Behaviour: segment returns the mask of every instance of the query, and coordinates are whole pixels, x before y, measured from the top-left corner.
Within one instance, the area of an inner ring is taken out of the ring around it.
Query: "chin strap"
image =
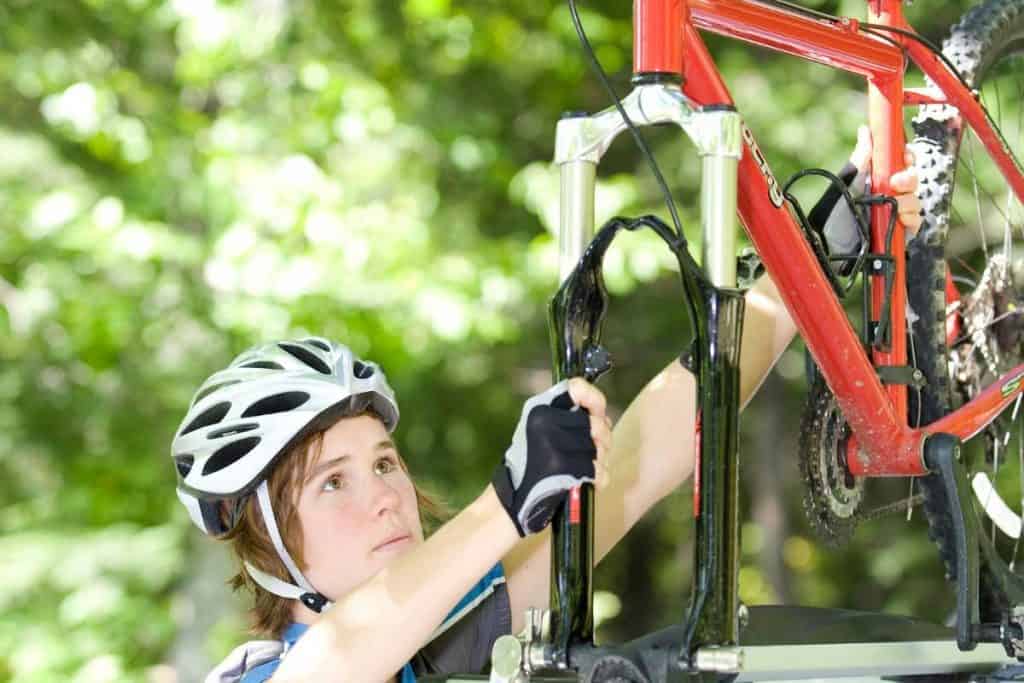
[[[325,596],[314,589],[301,572],[284,546],[272,508],[266,481],[264,480],[257,489],[257,498],[264,522],[276,551],[295,583],[291,584],[258,569],[247,562],[243,564],[253,581],[272,594],[285,598],[299,600],[307,607],[315,612],[319,613],[333,605]]]

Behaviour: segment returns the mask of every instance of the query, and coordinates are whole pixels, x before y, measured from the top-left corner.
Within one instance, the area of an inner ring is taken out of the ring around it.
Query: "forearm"
[[[488,486],[482,495],[424,542],[396,559],[367,582],[342,598],[313,625],[284,660],[273,680],[280,683],[312,680],[360,683],[388,680],[421,648],[459,598],[520,539],[492,488]]]
[[[608,463],[609,483],[597,498],[596,509],[595,560],[599,561],[651,507],[692,475],[696,443],[696,379],[674,359],[640,391],[615,425],[613,443]]]
[[[740,372],[740,403],[743,408],[753,396],[781,355],[790,344],[797,331],[796,327],[781,299],[775,284],[767,274],[760,278],[746,294],[745,314],[741,345]]]

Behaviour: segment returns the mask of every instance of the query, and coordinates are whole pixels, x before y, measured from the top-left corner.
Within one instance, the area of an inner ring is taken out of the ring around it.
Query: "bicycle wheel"
[[[914,120],[916,162],[925,221],[920,233],[908,247],[907,297],[911,307],[911,359],[924,374],[929,384],[911,402],[911,424],[927,424],[967,401],[1003,373],[1024,360],[1024,248],[1024,210],[972,130],[962,124],[953,106],[923,106]],[[982,553],[981,604],[983,621],[997,621],[1007,605],[1024,605],[1024,581],[1013,572],[1024,568],[1021,528],[1024,499],[1024,411],[1019,400],[983,433],[964,446],[962,453],[975,493],[972,503],[980,521]],[[990,116],[1020,163],[1024,152],[1024,0],[990,0],[968,12],[953,29],[942,50],[980,96]],[[930,536],[938,544],[949,578],[955,579],[955,558],[945,497],[935,476],[921,477]],[[959,295],[958,302],[947,293],[947,269]]]

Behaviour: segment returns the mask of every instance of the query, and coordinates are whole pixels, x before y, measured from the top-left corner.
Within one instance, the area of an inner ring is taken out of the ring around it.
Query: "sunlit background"
[[[195,681],[245,636],[245,602],[225,586],[232,567],[223,549],[194,530],[176,500],[168,443],[191,395],[204,377],[255,341],[311,332],[335,338],[384,365],[403,409],[396,440],[417,476],[458,508],[480,492],[508,442],[523,398],[551,381],[544,305],[556,287],[557,172],[550,164],[555,123],[563,110],[597,110],[609,105],[582,58],[565,5],[551,0],[500,4],[438,0],[320,2],[312,0],[3,0],[0,17],[0,680],[26,682]],[[795,433],[806,380],[802,346],[788,351],[743,419],[744,498],[742,596],[749,603],[781,602],[873,608],[943,620],[953,604],[920,517],[891,516],[864,526],[846,552],[820,548],[802,516]],[[858,80],[713,38],[709,42],[741,109],[780,179],[806,166],[841,167],[866,106]],[[626,236],[610,254],[604,272],[614,297],[606,334],[618,368],[602,385],[618,415],[641,386],[688,344],[688,324],[669,253],[646,236]],[[599,638],[619,641],[680,619],[692,574],[689,488],[657,508],[597,571]],[[597,202],[598,219],[662,210],[659,195],[629,141],[615,146],[603,167]],[[629,88],[630,2],[582,2],[582,17],[599,56],[621,92]],[[693,240],[699,163],[675,132],[650,134]],[[916,27],[937,41],[962,10],[961,2],[919,2],[907,10]],[[814,1],[819,9],[862,16],[862,1]],[[906,481],[877,488],[890,500],[906,494]]]

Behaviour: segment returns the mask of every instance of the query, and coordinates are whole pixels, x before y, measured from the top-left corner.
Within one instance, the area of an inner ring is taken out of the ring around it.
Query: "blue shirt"
[[[498,563],[487,572],[484,577],[471,588],[448,614],[432,638],[443,632],[470,611],[493,591],[496,584],[504,581],[503,567]],[[280,665],[281,659],[276,659],[257,666],[247,672],[243,677],[241,683],[262,683],[270,678]],[[285,654],[309,628],[307,624],[293,623],[287,627],[282,635],[282,640],[285,644]],[[416,677],[410,662],[406,663],[401,670],[400,683],[416,683]]]

